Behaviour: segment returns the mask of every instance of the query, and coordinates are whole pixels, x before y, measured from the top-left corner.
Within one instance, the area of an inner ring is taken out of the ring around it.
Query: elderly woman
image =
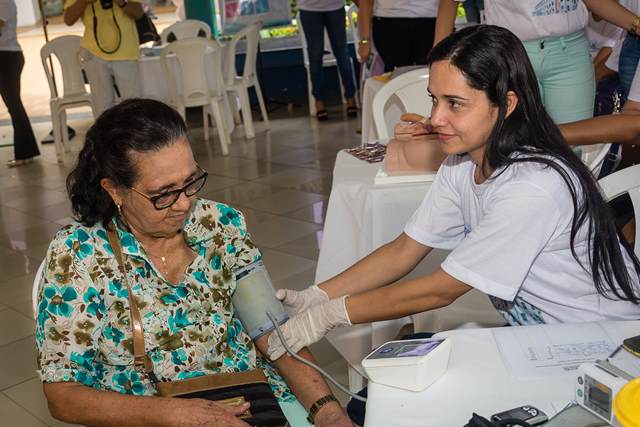
[[[294,420],[296,409],[303,420],[307,412],[300,406],[316,409],[314,423],[319,426],[341,426],[352,425],[319,374],[292,358],[279,359],[272,368],[257,352],[265,352],[267,335],[253,342],[235,316],[231,300],[236,284],[233,271],[262,258],[248,236],[243,215],[230,206],[194,197],[204,186],[208,174],[196,164],[187,137],[186,126],[179,114],[164,104],[150,100],[128,100],[102,114],[88,132],[78,163],[66,182],[77,223],[62,228],[49,247],[45,272],[40,283],[37,324],[37,340],[40,375],[52,415],[66,422],[90,425],[247,426],[238,416],[247,410],[247,404],[231,408],[206,400],[159,397],[150,377],[135,369],[127,288],[122,282],[116,257],[108,237],[108,230],[115,230],[121,247],[124,267],[143,321],[145,348],[158,381],[172,381],[203,375],[243,371],[259,367],[264,370],[272,390],[292,425],[308,425]],[[301,355],[311,360],[307,349]]]

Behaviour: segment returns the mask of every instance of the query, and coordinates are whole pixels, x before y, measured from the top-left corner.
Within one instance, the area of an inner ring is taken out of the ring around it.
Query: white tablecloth
[[[333,185],[329,200],[315,282],[320,283],[338,274],[379,247],[389,242],[402,233],[405,224],[423,199],[430,188],[430,182],[404,184],[374,185],[374,177],[381,164],[370,164],[341,151],[337,157],[334,170]],[[412,317],[416,328],[421,331],[437,331],[456,328],[464,324],[476,326],[496,326],[504,323],[492,307],[485,295],[476,291],[471,291],[447,308],[432,311],[427,314]],[[410,320],[404,319],[359,325],[332,331],[327,337],[349,364],[361,372],[360,362],[372,349],[394,338],[399,328]],[[418,277],[436,271],[448,252],[435,250],[407,277]]]
[[[372,106],[373,99],[377,93],[384,85],[384,83],[375,78],[369,78],[364,82],[361,117],[362,115],[362,127],[361,140],[362,144],[378,139],[373,119]],[[402,107],[398,98],[392,97],[385,107],[384,115],[388,130],[392,132],[396,123],[400,122],[400,117],[403,113]]]
[[[138,61],[141,86],[141,96],[156,99],[167,103],[171,101],[169,85],[167,79],[171,78],[175,78],[178,94],[182,94],[182,85],[177,83],[181,81],[182,75],[180,67],[176,58],[170,56],[169,60],[173,70],[173,76],[166,76],[162,61],[159,56],[142,56]],[[205,64],[209,70],[207,74],[210,79],[209,83],[211,87],[215,87],[213,78],[216,68],[213,62],[213,55],[206,55]],[[233,132],[235,126],[228,98],[225,93],[225,100],[228,131]],[[223,59],[222,70],[226,70],[226,56],[225,45],[223,45],[222,57]]]
[[[522,405],[532,405],[552,416],[573,399],[575,373],[561,376],[532,378],[527,379],[511,377],[503,363],[491,329],[447,331],[436,336],[448,336],[452,338],[452,349],[447,372],[427,389],[421,392],[412,392],[369,382],[365,427],[388,427],[392,426],[413,427],[460,427],[466,424],[474,412],[486,417],[498,412]],[[603,327],[615,344],[619,344],[624,338],[635,335],[640,327],[640,321],[623,322],[602,322]]]

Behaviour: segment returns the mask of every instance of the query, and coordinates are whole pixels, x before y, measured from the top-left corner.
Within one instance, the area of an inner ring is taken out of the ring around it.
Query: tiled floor
[[[273,114],[269,133],[258,122],[256,140],[245,141],[242,126],[235,130],[229,157],[221,157],[217,139],[212,139],[208,145],[202,139],[202,129],[193,129],[191,139],[197,161],[210,172],[210,177],[201,196],[229,203],[243,210],[255,243],[263,250],[265,262],[277,287],[302,288],[312,283],[322,234],[322,227],[332,180],[331,173],[337,151],[341,148],[358,145],[357,120],[344,120],[336,110],[334,120],[321,124],[305,116],[280,112],[280,118]],[[4,164],[14,155],[11,147],[0,148],[0,408],[2,426],[12,427],[65,425],[52,419],[48,412],[40,383],[36,375],[36,357],[34,345],[34,322],[31,304],[31,288],[35,272],[45,253],[50,239],[61,225],[69,222],[71,214],[65,191],[64,181],[91,120],[77,120],[70,123],[78,132],[65,165],[57,165],[52,145],[41,146],[42,156],[35,163],[16,169],[7,169]],[[321,342],[312,348],[322,365],[337,375],[341,382],[346,383],[346,364],[326,342]],[[33,126],[40,139],[49,131],[50,123],[43,122]],[[6,134],[12,131],[4,125],[0,131]],[[199,117],[196,113],[194,123],[199,126]]]

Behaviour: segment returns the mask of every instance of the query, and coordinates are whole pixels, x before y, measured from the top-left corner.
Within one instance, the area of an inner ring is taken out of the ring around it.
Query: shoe
[[[347,106],[347,116],[351,118],[357,117],[357,114],[358,110],[356,106]]]
[[[326,109],[321,109],[323,110],[318,110],[316,113],[316,117],[318,121],[326,121],[330,118]]]
[[[34,158],[26,158],[28,159],[11,160],[7,162],[7,167],[12,168],[22,166],[27,164],[33,162]]]

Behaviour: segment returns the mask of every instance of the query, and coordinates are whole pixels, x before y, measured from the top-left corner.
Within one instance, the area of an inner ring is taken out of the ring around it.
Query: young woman
[[[543,106],[534,72],[523,45],[513,33],[501,27],[478,25],[452,34],[435,47],[429,55],[430,77],[428,91],[433,99],[432,124],[448,157],[441,167],[429,192],[401,235],[332,279],[301,292],[283,291],[284,302],[296,313],[283,328],[286,340],[295,350],[318,340],[331,329],[338,326],[395,318],[448,305],[473,288],[486,292],[508,323],[513,325],[640,318],[640,263],[630,247],[620,238],[612,217],[589,170],[571,150]],[[439,269],[430,275],[416,279],[401,281],[433,248],[452,250]],[[269,356],[276,359],[285,352],[277,337],[269,340]]]

